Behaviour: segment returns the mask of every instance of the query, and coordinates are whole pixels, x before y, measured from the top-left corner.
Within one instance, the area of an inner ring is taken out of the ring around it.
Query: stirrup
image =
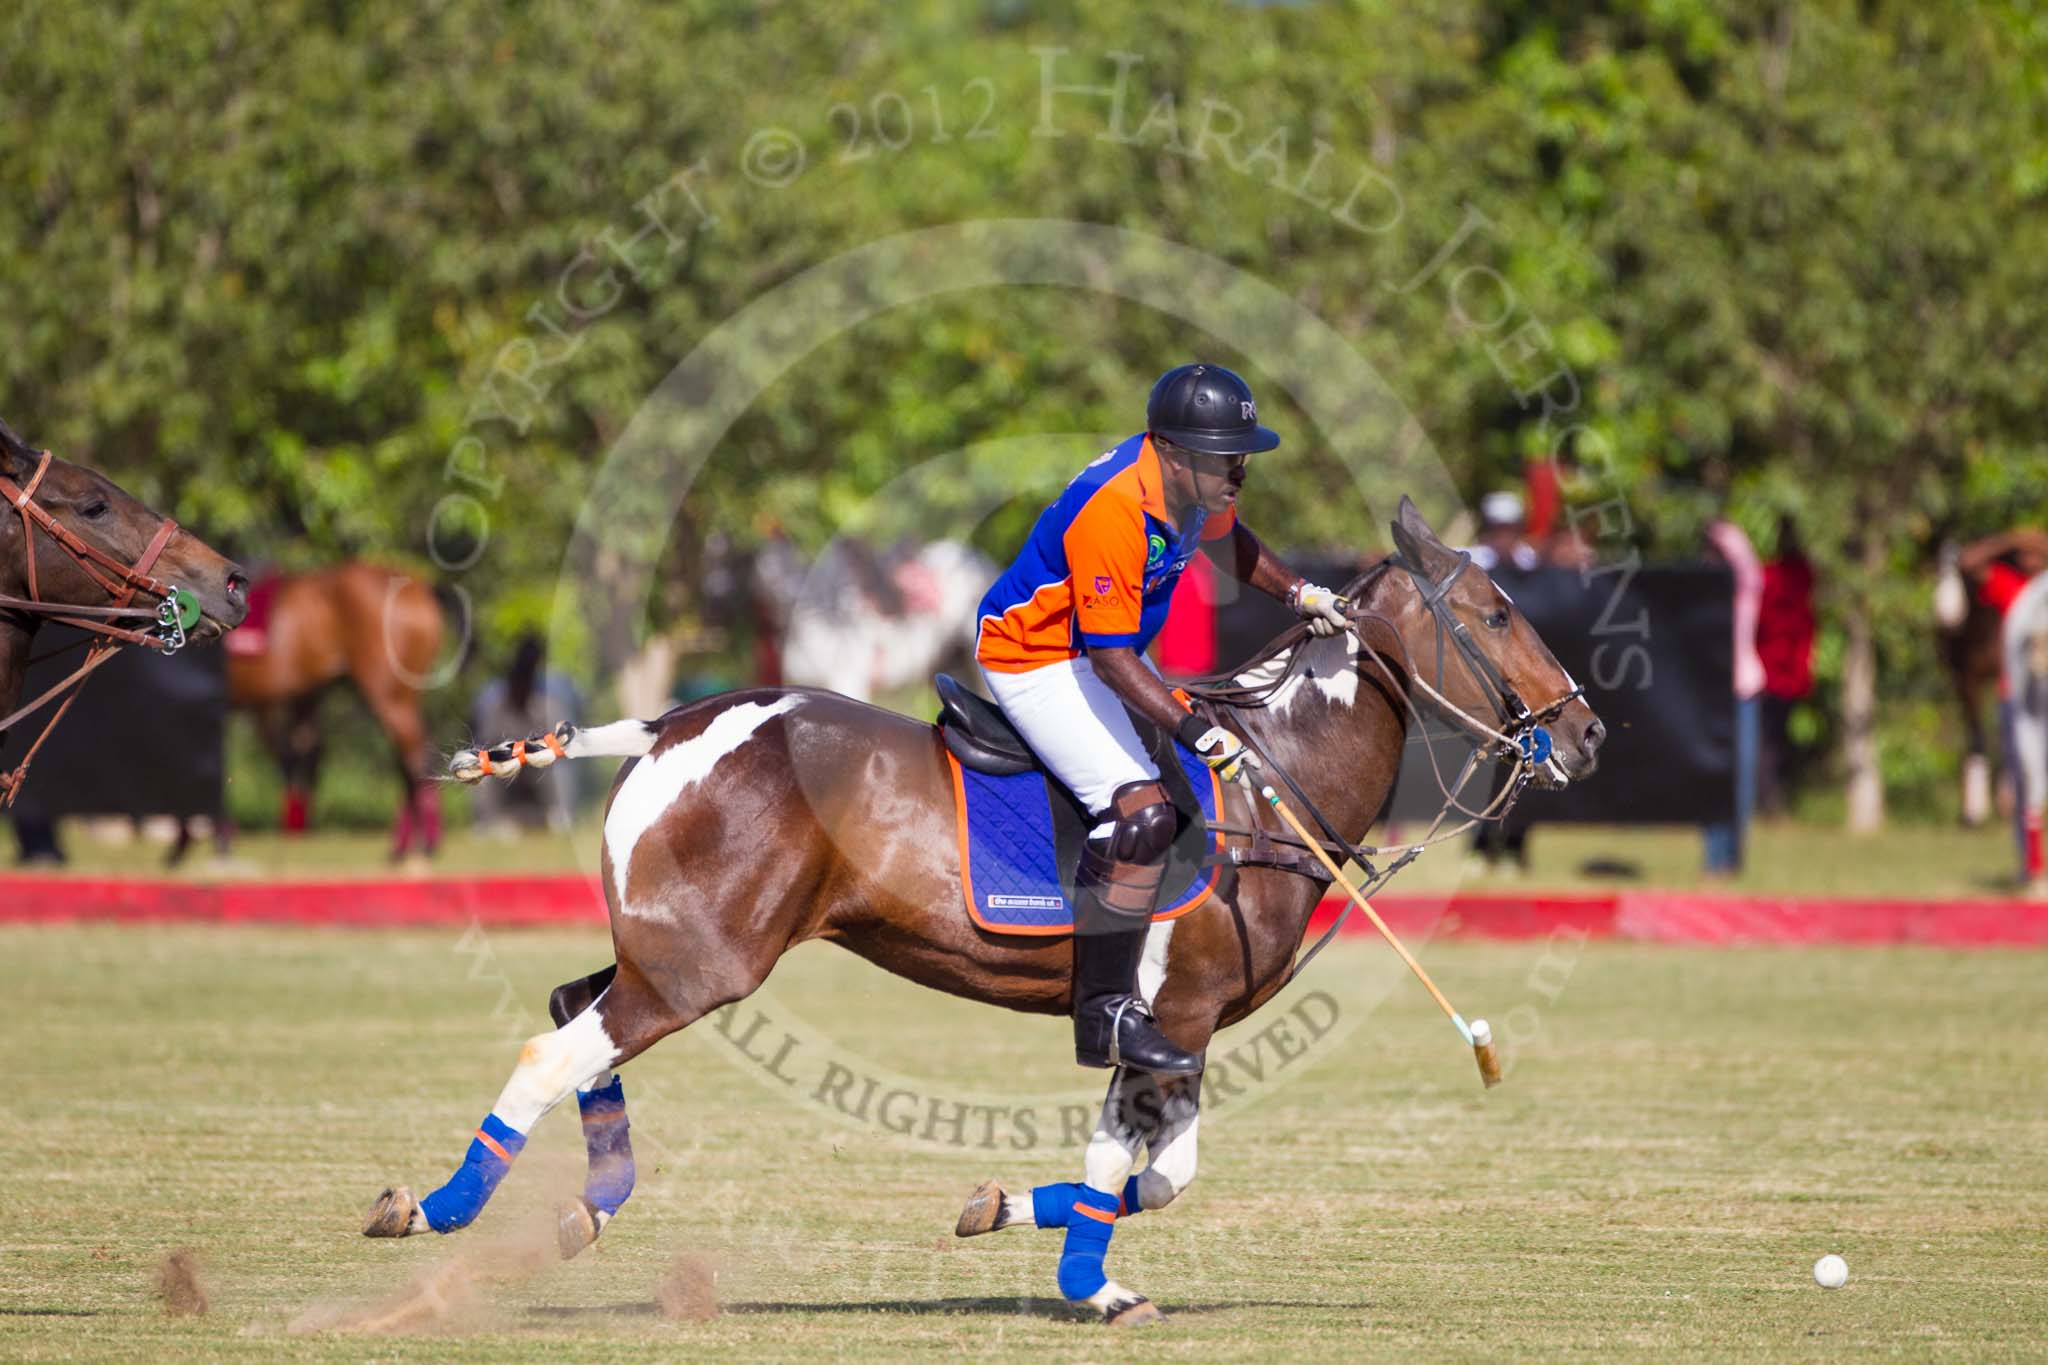
[[[1120,1042],[1121,1024],[1126,1013],[1134,1007],[1147,1018],[1152,1017],[1151,1012],[1141,999],[1134,994],[1124,995],[1109,1018],[1109,1040],[1106,1056],[1111,1069],[1121,1068],[1122,1062]]]

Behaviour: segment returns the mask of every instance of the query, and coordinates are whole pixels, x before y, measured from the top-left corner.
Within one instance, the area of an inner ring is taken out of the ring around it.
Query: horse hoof
[[[1166,1316],[1150,1301],[1142,1296],[1137,1296],[1117,1306],[1113,1306],[1105,1311],[1105,1323],[1111,1327],[1131,1327],[1163,1322]]]
[[[562,1260],[572,1259],[596,1240],[602,1227],[592,1206],[586,1199],[578,1198],[563,1202],[558,1212],[558,1246]]]
[[[1006,1225],[1007,1202],[1005,1192],[998,1182],[992,1179],[982,1182],[970,1195],[956,1224],[956,1236],[963,1238],[989,1233]]]
[[[363,1236],[375,1238],[397,1238],[428,1230],[425,1219],[409,1186],[386,1187],[373,1205],[363,1225]]]

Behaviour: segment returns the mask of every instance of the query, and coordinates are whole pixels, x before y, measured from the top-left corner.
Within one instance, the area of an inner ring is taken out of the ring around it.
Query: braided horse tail
[[[486,748],[474,747],[457,750],[449,759],[449,777],[458,782],[472,786],[491,776],[508,781],[524,769],[545,769],[558,761],[602,757],[639,757],[649,753],[659,733],[660,723],[631,719],[585,729],[564,721],[552,731],[520,740],[509,740]]]

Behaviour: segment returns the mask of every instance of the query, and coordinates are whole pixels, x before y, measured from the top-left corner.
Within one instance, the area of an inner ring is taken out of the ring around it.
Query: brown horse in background
[[[351,560],[332,567],[284,577],[255,589],[258,598],[267,596],[260,632],[230,637],[226,674],[229,706],[253,712],[266,743],[282,766],[287,787],[284,826],[289,832],[305,828],[323,746],[317,711],[328,687],[349,679],[389,740],[404,792],[394,825],[391,856],[398,860],[418,848],[431,857],[442,836],[438,792],[427,772],[430,748],[421,706],[422,693],[435,683],[446,631],[440,602],[430,585],[399,570]]]
[[[957,996],[1017,1011],[1060,1015],[1071,1011],[1072,940],[1010,935],[978,928],[963,909],[961,859],[945,740],[936,727],[821,690],[760,688],[695,701],[653,721],[629,720],[456,755],[450,770],[463,781],[516,769],[529,749],[556,758],[631,756],[608,801],[601,866],[616,963],[556,990],[549,1009],[561,1028],[530,1041],[456,1177],[422,1200],[401,1186],[384,1190],[363,1230],[372,1237],[455,1230],[473,1221],[542,1114],[576,1093],[592,1162],[585,1196],[563,1210],[562,1251],[573,1255],[596,1238],[633,1186],[623,1093],[611,1072],[658,1041],[757,989],[786,951],[812,938],[835,943],[895,974]],[[1531,770],[1538,783],[1555,787],[1591,774],[1605,729],[1535,631],[1469,558],[1444,547],[1405,498],[1393,533],[1398,552],[1351,587],[1352,630],[1321,639],[1296,626],[1224,687],[1190,690],[1278,776],[1285,771],[1342,840],[1362,840],[1389,795],[1418,706],[1495,738],[1540,735]],[[1152,925],[1138,982],[1163,1031],[1180,1047],[1202,1053],[1216,1030],[1246,1017],[1281,991],[1327,879],[1276,864],[1242,866],[1189,914]],[[1201,1076],[1160,1079],[1121,1068],[1112,1074],[1100,1126],[1085,1150],[1086,1185],[1116,1198],[1145,1148],[1151,1160],[1120,1212],[1162,1209],[1194,1179]],[[991,1184],[979,1191],[956,1231],[969,1235],[1032,1221],[1031,1202]],[[1157,1315],[1144,1298],[1112,1282],[1077,1298],[1118,1324]],[[1246,790],[1225,788],[1224,824],[1286,840]]]

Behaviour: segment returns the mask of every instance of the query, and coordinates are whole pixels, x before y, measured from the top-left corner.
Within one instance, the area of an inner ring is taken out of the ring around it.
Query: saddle
[[[962,765],[975,771],[1002,777],[1027,772],[1040,764],[998,706],[968,689],[948,674],[936,674],[933,682],[942,706],[938,722],[947,748]]]
[[[969,691],[955,679],[942,673],[933,680],[942,705],[936,724],[953,763],[965,899],[971,918],[985,929],[1004,933],[1051,934],[1071,932],[1074,877],[1092,820],[1077,798],[1043,767],[995,704]],[[1179,820],[1155,919],[1173,918],[1195,909],[1215,888],[1222,842],[1210,824],[1220,816],[1220,785],[1199,759],[1183,753],[1168,734],[1133,713],[1131,719],[1154,761]]]
[[[1258,819],[1255,805],[1249,829],[1222,824],[1220,788],[1184,756],[1171,738],[1145,718],[1126,710],[1155,763],[1181,822],[1171,854],[1160,905],[1172,908],[1198,872],[1215,867],[1273,867],[1325,884],[1330,880],[1319,862],[1284,832],[1272,833]],[[1051,807],[1063,890],[1071,896],[1072,880],[1089,822],[1078,801],[1042,766],[997,705],[973,692],[946,673],[933,678],[942,707],[937,722],[946,749],[963,772],[955,781],[963,819],[962,846],[968,842],[969,785],[964,772],[983,774],[992,779],[1042,772]],[[1326,844],[1333,856],[1348,857],[1350,850]],[[1226,844],[1223,834],[1243,835],[1247,842]],[[1205,801],[1197,786],[1208,789]],[[1170,917],[1164,910],[1154,918]]]

